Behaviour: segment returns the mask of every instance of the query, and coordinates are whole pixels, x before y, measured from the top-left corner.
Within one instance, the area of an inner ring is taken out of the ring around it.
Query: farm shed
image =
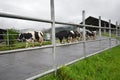
[[[88,25],[99,26],[99,19],[91,16],[89,16],[89,17],[85,19],[85,24]],[[109,27],[109,21],[101,20],[101,27]],[[87,27],[86,29],[92,30],[92,31],[97,29],[95,28]],[[117,26],[111,23],[111,28],[115,28]],[[84,22],[79,23],[82,24]],[[109,31],[107,30],[106,30],[107,32]],[[103,31],[103,30],[102,29],[102,31]]]

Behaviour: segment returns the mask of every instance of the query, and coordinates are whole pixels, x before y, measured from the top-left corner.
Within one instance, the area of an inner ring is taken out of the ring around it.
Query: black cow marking
[[[66,30],[64,30],[56,33],[56,36],[60,41],[61,44],[64,38],[65,38],[68,43],[70,42],[72,37],[73,37],[74,34],[70,31]]]
[[[39,40],[39,37],[38,32],[35,31],[35,39],[38,40]]]

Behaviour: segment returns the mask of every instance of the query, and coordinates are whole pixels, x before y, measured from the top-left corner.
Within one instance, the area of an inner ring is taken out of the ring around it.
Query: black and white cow
[[[95,40],[96,38],[96,31],[91,31],[87,29],[85,31],[86,35],[85,33],[86,37],[86,40],[92,39]],[[84,32],[83,28],[77,28],[77,31],[82,35],[81,37],[83,40],[83,32]]]
[[[91,39],[95,40],[96,38],[96,31],[92,31],[86,30],[86,39],[89,40],[87,39]]]
[[[28,47],[30,42],[32,42],[32,46],[34,47],[34,41],[37,40],[40,44],[41,47],[43,40],[43,34],[40,30],[39,32],[33,31],[28,31],[24,33],[20,33],[19,36],[19,40],[25,40],[26,42],[26,49]]]
[[[78,42],[79,41],[82,39],[82,34],[81,33],[77,31],[73,31],[74,33],[73,39],[75,40],[76,38]]]
[[[72,31],[66,30],[62,30],[64,31],[60,31],[56,33],[56,39],[57,37],[60,41],[60,43],[64,43],[63,42],[64,37],[68,43],[71,42],[74,35],[74,32]]]

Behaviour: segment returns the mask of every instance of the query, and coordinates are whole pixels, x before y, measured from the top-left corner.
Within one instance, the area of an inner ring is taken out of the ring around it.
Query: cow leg
[[[26,47],[25,48],[29,47],[28,46],[28,42],[26,42]]]
[[[29,42],[31,42],[31,40],[30,39],[26,39],[26,48],[29,47]]]
[[[97,39],[95,38],[97,37],[93,36],[93,40]]]
[[[26,48],[29,47],[30,43],[31,41],[34,48],[34,40],[32,39],[26,39]]]
[[[68,37],[67,40],[68,43],[72,42],[72,37]]]
[[[82,39],[82,33],[79,33],[79,37],[78,35],[79,39],[80,42]]]
[[[94,33],[94,40],[96,40],[96,33]]]
[[[39,40],[40,46],[41,46],[43,42],[43,38],[40,38]]]
[[[80,33],[79,37],[79,41],[83,40],[82,39],[82,34]]]
[[[61,45],[62,43],[63,38],[59,38]]]
[[[34,47],[34,40],[32,40],[32,47]]]
[[[76,38],[77,41],[80,41],[80,37],[78,35]]]
[[[91,36],[87,36],[87,40],[90,40],[91,38]]]
[[[95,36],[93,36],[93,40],[95,40]]]
[[[86,35],[86,40],[88,40],[88,35]]]
[[[66,40],[68,44],[70,42],[69,38],[70,40],[69,36]]]

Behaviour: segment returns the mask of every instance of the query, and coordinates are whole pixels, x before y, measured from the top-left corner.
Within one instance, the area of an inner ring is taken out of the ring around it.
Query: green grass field
[[[60,69],[57,71],[57,75],[55,78],[53,73],[50,74],[37,79],[35,80],[120,80],[120,45],[118,46],[113,48],[100,53],[93,56],[87,58],[83,60],[77,62],[69,66],[64,66]]]
[[[0,45],[0,51],[11,50],[23,48],[25,48],[26,44],[25,42],[14,42],[16,43],[12,46],[7,46],[4,44],[5,45]],[[50,45],[51,43],[51,41],[44,41],[42,45],[42,46],[46,45]],[[35,46],[40,46],[38,42],[35,42]],[[29,47],[32,47],[32,43],[29,43]]]

